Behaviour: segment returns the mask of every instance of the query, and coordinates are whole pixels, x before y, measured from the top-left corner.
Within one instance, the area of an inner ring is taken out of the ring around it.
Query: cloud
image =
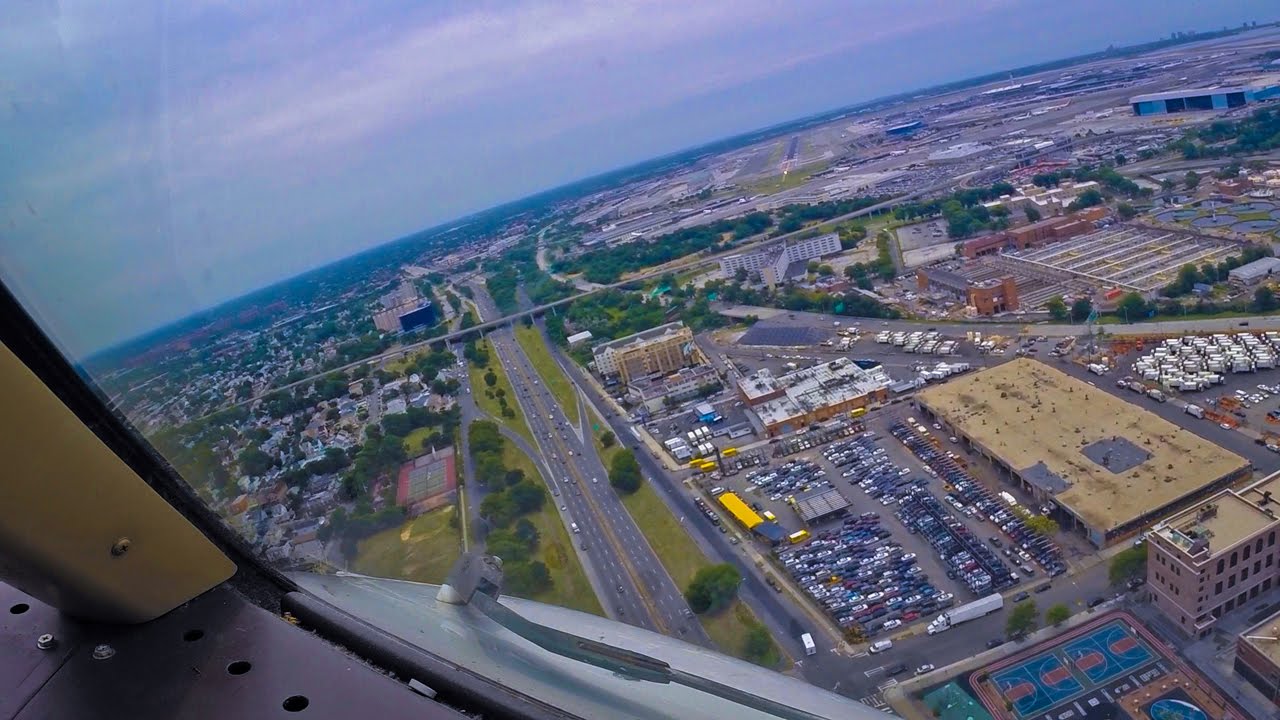
[[[633,0],[538,2],[376,0],[339,4],[272,0],[63,0],[0,4],[0,126],[0,271],[79,354],[328,261],[479,208],[704,140],[852,102],[902,84],[955,78],[956,67],[979,69],[1060,41],[1065,50],[1100,31],[1057,20],[1058,6],[1015,0],[956,3],[943,0],[813,0],[796,4],[771,0]],[[1158,4],[1164,16],[1124,7],[1108,11],[1179,23],[1196,3]],[[1136,33],[1154,33],[1126,15],[1115,24]]]

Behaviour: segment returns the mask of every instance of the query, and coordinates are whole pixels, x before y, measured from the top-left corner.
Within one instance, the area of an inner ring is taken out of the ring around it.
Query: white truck
[[[1107,367],[1104,365],[1095,363],[1088,365],[1088,370],[1093,373],[1097,375],[1104,375],[1107,371]]]
[[[962,623],[984,616],[1002,609],[1004,604],[1004,599],[1000,594],[995,593],[969,603],[959,606],[941,614],[927,625],[927,634],[932,635],[944,632]]]
[[[1204,409],[1198,405],[1192,404],[1185,405],[1185,413],[1193,416],[1197,418],[1204,418]]]
[[[800,638],[804,647],[805,655],[810,656],[815,655],[817,651],[814,641],[810,633],[803,633]]]

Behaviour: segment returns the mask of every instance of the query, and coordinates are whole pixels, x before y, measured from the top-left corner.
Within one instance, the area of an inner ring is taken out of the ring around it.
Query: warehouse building
[[[788,433],[832,418],[852,410],[886,402],[892,381],[881,367],[863,368],[848,358],[838,359],[775,377],[766,367],[738,381],[738,395],[757,417],[769,437]]]
[[[938,293],[947,295],[970,306],[976,315],[986,316],[1019,310],[1019,296],[1015,277],[1007,276],[997,279],[975,279],[967,276],[961,271],[925,267],[917,269],[917,288],[922,293]]]
[[[1250,286],[1269,278],[1280,271],[1280,258],[1272,257],[1264,257],[1229,271],[1229,281],[1239,285]]]
[[[970,259],[986,255],[992,255],[1008,251],[1024,250],[1082,235],[1095,229],[1097,223],[1110,213],[1105,207],[1092,207],[1072,214],[1050,218],[1010,230],[966,241],[962,247],[963,256]]]
[[[1250,103],[1280,97],[1280,85],[1267,85],[1262,84],[1254,86],[1234,86],[1211,88],[1186,89],[1140,95],[1129,99],[1134,115],[1144,116],[1203,111],[1220,111],[1238,108]]]
[[[627,395],[630,402],[643,406],[651,413],[658,412],[668,404],[682,401],[695,397],[705,388],[715,385],[721,381],[711,365],[705,364],[681,368],[669,374],[649,376],[635,379],[627,384]]]
[[[1021,358],[921,391],[914,400],[922,413],[996,467],[1003,480],[1035,498],[1038,505],[1046,506],[1064,529],[1078,532],[1099,548],[1106,547],[1200,501],[1252,472],[1250,464],[1243,458],[1145,410],[1038,361]]]

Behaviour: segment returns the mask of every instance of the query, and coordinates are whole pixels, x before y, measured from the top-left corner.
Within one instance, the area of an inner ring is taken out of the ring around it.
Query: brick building
[[[1241,490],[1226,490],[1156,525],[1149,536],[1148,583],[1155,605],[1177,626],[1190,636],[1201,637],[1208,635],[1221,617],[1244,606],[1251,600],[1278,583],[1280,547],[1277,543],[1280,523],[1277,519],[1277,503],[1280,499],[1280,476],[1278,472]]]
[[[973,280],[960,273],[939,268],[919,268],[916,275],[918,289],[922,292],[941,292],[962,300],[975,310],[976,314],[987,316],[1019,309],[1019,300],[1015,277],[1009,276],[997,279]]]
[[[978,238],[965,242],[962,251],[965,257],[970,259],[984,255],[996,254],[1008,250],[1021,250],[1085,234],[1095,229],[1094,224],[1108,215],[1109,211],[1104,207],[1099,206],[1085,209],[1068,215],[1046,219],[1004,232]]]

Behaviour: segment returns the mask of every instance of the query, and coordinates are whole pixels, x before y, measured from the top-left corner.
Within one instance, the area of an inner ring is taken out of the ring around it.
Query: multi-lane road
[[[539,453],[538,464],[544,469],[546,484],[567,528],[571,528],[574,548],[581,559],[607,613],[614,619],[712,648],[712,644],[680,592],[609,483],[608,476],[585,427],[572,425],[515,339],[511,328],[503,328],[487,335],[495,355],[507,373]],[[476,303],[483,315],[497,312],[485,292],[476,289]]]

